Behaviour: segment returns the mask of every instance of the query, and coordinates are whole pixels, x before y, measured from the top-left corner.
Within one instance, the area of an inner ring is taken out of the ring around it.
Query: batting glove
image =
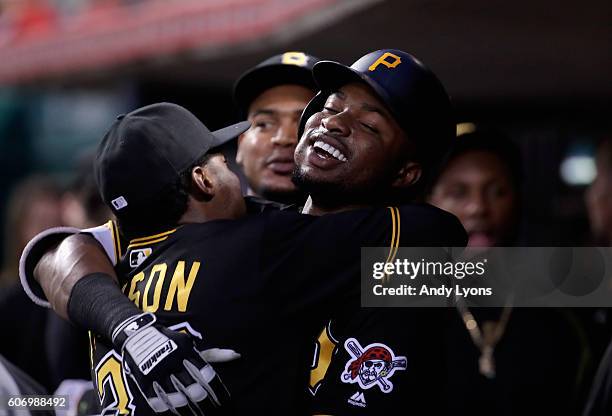
[[[125,319],[113,332],[112,340],[114,347],[122,353],[124,371],[132,380],[155,413],[170,411],[175,414],[189,414],[200,415],[225,403],[229,398],[230,394],[208,361],[217,362],[233,361],[241,356],[232,350],[214,349],[199,352],[192,338],[187,334],[170,330],[156,323],[156,317],[151,313],[144,313]]]

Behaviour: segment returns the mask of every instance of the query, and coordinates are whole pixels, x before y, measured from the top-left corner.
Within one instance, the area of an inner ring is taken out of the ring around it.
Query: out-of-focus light
[[[590,184],[595,179],[596,173],[596,165],[593,156],[589,155],[570,155],[562,161],[560,168],[560,173],[561,177],[566,184],[573,186],[582,186]]]
[[[456,135],[459,136],[463,134],[472,133],[477,130],[476,129],[476,125],[474,123],[468,122],[463,122],[465,123],[460,123],[456,125]]]

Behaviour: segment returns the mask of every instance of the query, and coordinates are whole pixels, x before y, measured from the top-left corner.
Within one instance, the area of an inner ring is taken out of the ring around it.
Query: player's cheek
[[[294,151],[294,161],[296,164],[296,166],[298,166],[303,162],[305,155],[307,145],[305,140],[299,142],[296,147]]]
[[[269,143],[270,142],[269,135],[261,132],[250,132],[241,145],[241,150],[244,161],[242,162],[245,164],[255,164],[255,161],[261,160],[268,151]]]
[[[319,111],[315,113],[309,117],[305,124],[304,133],[302,137],[308,133],[308,130],[319,127],[321,125],[321,121],[323,118],[323,113]]]

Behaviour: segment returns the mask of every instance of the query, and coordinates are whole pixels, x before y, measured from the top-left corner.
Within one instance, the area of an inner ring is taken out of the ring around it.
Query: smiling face
[[[375,201],[385,192],[394,187],[399,188],[412,185],[420,175],[420,167],[415,162],[409,162],[412,146],[406,135],[382,102],[369,87],[361,83],[349,83],[330,95],[327,99],[322,110],[312,115],[306,122],[304,132],[295,152],[296,169],[294,180],[303,190],[309,192],[313,200],[318,200],[328,205],[353,204],[361,204]]]
[[[293,155],[297,139],[297,132],[298,124],[301,113],[314,94],[310,89],[296,85],[282,85],[267,90],[254,100],[249,109],[248,119],[253,126],[239,138],[236,160],[242,167],[249,184],[250,190],[255,194],[273,200],[279,200],[283,202],[295,195],[296,189],[290,178],[295,165]]]

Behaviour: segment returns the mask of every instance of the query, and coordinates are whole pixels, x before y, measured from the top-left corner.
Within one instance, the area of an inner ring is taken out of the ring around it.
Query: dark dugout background
[[[458,120],[497,127],[520,145],[525,163],[521,243],[529,245],[580,245],[589,243],[583,193],[588,180],[571,185],[559,175],[562,163],[573,156],[591,158],[599,140],[611,136],[612,58],[609,46],[609,20],[612,10],[610,1],[596,0],[579,3],[568,1],[473,1],[331,0],[194,2],[146,0],[116,1],[100,8],[96,2],[63,2],[38,2],[52,12],[45,26],[27,27],[16,18],[15,2],[6,2],[0,9],[0,103],[0,211],[4,208],[9,191],[18,180],[33,172],[51,173],[68,184],[80,157],[92,149],[116,114],[156,101],[173,101],[189,108],[213,129],[238,119],[231,100],[231,85],[242,71],[271,55],[289,50],[302,50],[320,57],[349,63],[368,51],[389,46],[409,51],[429,65],[439,76],[454,99]],[[129,50],[120,47],[140,32],[143,41]],[[181,28],[179,35],[157,29],[171,23]],[[87,41],[84,55],[74,42],[75,33]],[[588,178],[580,169],[590,169],[588,164],[576,165],[574,174]],[[106,38],[88,32],[93,22]],[[138,27],[140,16],[154,17]],[[189,15],[199,24],[189,26]],[[195,11],[179,12],[189,6]],[[146,31],[153,33],[147,42]]]

